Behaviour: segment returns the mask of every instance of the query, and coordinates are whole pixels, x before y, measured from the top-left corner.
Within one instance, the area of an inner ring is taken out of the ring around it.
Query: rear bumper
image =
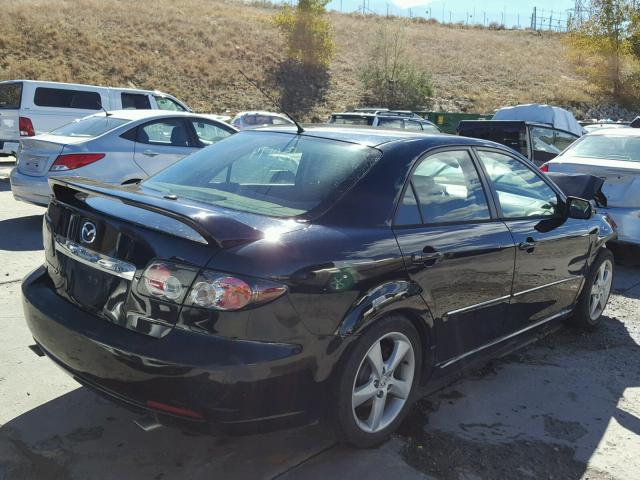
[[[25,278],[22,287],[24,312],[29,329],[45,354],[82,384],[117,402],[133,409],[155,413],[161,422],[191,430],[240,434],[261,432],[309,423],[318,418],[321,406],[322,385],[313,380],[310,358],[303,355],[298,345],[243,341],[190,332],[176,328],[163,338],[148,337],[107,322],[82,310],[56,294],[45,268],[41,267]],[[160,412],[149,401],[194,412],[198,416]]]
[[[611,207],[607,208],[598,208],[598,213],[608,214],[613,219],[617,225],[617,237],[616,241],[624,243],[636,244],[640,245],[640,209],[634,208],[626,208]]]
[[[10,179],[12,192],[15,199],[41,206],[47,206],[52,194],[51,189],[48,183],[48,176],[31,176],[20,173],[15,167],[10,174]]]

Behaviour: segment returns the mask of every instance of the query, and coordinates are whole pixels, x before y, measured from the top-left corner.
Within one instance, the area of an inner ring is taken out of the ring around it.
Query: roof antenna
[[[274,105],[278,108],[294,123],[297,128],[297,134],[301,134],[305,132],[305,131],[292,115],[291,115],[283,108],[281,104],[259,87],[259,85],[248,77],[242,70],[238,70],[241,75],[265,97]]]
[[[112,114],[107,111],[103,106],[100,99],[96,103],[105,114],[106,117],[108,117],[112,115]]]

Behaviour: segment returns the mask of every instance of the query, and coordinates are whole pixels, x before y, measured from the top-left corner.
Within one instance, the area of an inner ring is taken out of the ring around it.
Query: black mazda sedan
[[[600,320],[611,290],[614,264],[605,243],[616,235],[609,219],[594,212],[589,201],[568,197],[521,156],[495,143],[455,136],[318,127],[301,132],[289,128],[246,131],[201,150],[136,186],[115,187],[78,179],[52,180],[54,196],[43,219],[46,263],[28,276],[22,286],[25,315],[38,349],[87,387],[169,425],[192,430],[239,433],[262,431],[329,419],[342,439],[362,448],[380,443],[399,425],[417,394],[436,388],[454,372],[489,355],[497,355],[520,346],[551,322],[567,319],[584,328],[594,328]]]

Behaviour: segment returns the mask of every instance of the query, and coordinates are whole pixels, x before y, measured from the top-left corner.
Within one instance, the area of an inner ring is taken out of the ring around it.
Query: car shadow
[[[406,439],[405,459],[413,467],[433,477],[445,480],[463,478],[501,479],[506,478],[562,478],[575,480],[596,475],[601,471],[615,465],[619,478],[631,478],[638,467],[638,463],[621,461],[626,453],[594,455],[602,444],[633,445],[628,436],[640,436],[640,418],[633,412],[630,392],[640,386],[640,359],[637,340],[632,337],[626,325],[614,315],[604,317],[601,328],[597,332],[586,333],[565,327],[523,350],[492,362],[436,394],[421,400],[403,424],[400,433]]]
[[[241,437],[197,436],[166,427],[145,433],[132,422],[140,416],[112,404],[85,388],[78,388],[12,419],[0,428],[0,478],[52,480],[70,480],[81,472],[89,478],[147,478],[151,479],[190,478],[222,478],[226,479],[273,478],[333,445],[334,440],[327,430],[319,426],[306,427],[282,432]]]
[[[43,246],[42,233],[42,215],[33,215],[29,216],[13,218],[0,221],[0,250],[13,251],[33,251],[42,250]]]
[[[11,189],[11,187],[9,179],[0,178],[0,192],[4,192],[12,190]]]

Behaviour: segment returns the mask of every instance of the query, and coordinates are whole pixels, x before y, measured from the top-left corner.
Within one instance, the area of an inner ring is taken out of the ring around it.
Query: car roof
[[[609,128],[603,127],[589,132],[586,136],[603,136],[601,135],[612,136],[635,137],[640,136],[640,128]]]
[[[44,87],[49,86],[54,87],[57,85],[67,87],[85,87],[101,88],[127,92],[146,93],[163,96],[171,96],[170,94],[157,90],[144,89],[129,87],[108,86],[102,85],[88,84],[72,83],[38,80],[20,79],[13,80],[8,80],[0,81],[0,84],[9,83],[24,83],[39,84]]]
[[[193,117],[204,118],[208,118],[212,120],[221,121],[214,116],[216,115],[202,114],[183,111],[157,110],[128,109],[126,110],[108,110],[109,116],[122,119],[133,121],[150,118],[169,117],[174,117],[179,116],[193,118]],[[105,112],[98,112],[92,116],[104,116]]]
[[[488,146],[503,149],[507,149],[502,145],[482,139],[463,137],[455,135],[428,133],[395,129],[389,129],[359,126],[358,127],[323,125],[304,126],[305,131],[303,135],[359,144],[370,147],[378,147],[382,145],[404,140],[413,141],[423,141],[425,148],[452,145],[477,146]],[[264,131],[297,134],[296,127],[284,126],[275,128],[271,127],[262,127],[250,130],[254,132]]]
[[[238,112],[235,117],[239,117],[249,115],[273,116],[277,117],[284,118],[290,121],[288,117],[285,115],[276,112],[262,111],[241,111],[243,112]]]

